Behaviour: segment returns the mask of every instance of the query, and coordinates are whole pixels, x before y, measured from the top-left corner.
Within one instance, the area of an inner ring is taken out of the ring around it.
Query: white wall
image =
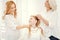
[[[57,34],[59,37],[60,39],[60,7],[59,3],[60,5],[60,0],[56,0],[57,4],[57,11],[58,15],[57,24]]]

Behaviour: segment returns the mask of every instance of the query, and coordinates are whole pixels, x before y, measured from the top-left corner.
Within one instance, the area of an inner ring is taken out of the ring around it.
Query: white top
[[[20,39],[18,40],[49,40],[49,38],[47,38],[43,36],[42,36],[40,28],[35,27],[37,28],[35,28],[31,27],[31,35],[29,37],[29,32],[28,28],[24,28],[20,30]]]
[[[29,32],[28,28],[22,28],[24,29],[20,29],[20,36],[19,40],[30,40],[28,38]]]
[[[17,25],[16,20],[13,15],[6,15],[4,21],[5,19],[5,24],[7,28],[15,30]]]
[[[16,22],[16,20],[13,15],[6,15],[4,21],[5,19],[5,22],[6,34],[5,33],[6,40],[18,40],[18,39],[20,35],[18,34],[20,34],[19,30],[16,30],[16,26],[18,26]]]
[[[57,27],[57,16],[58,16],[55,10],[53,13],[53,11],[49,11],[46,15],[47,15],[47,19],[49,22],[49,26],[48,26],[50,30],[51,33],[50,37],[51,35],[55,36],[55,32]]]
[[[49,40],[49,38],[44,37],[41,33],[41,29],[36,27],[36,28],[31,27],[31,31],[30,40]]]
[[[45,32],[48,37],[52,35],[54,36],[56,34],[54,34],[56,30],[57,26],[57,16],[58,16],[56,12],[57,11],[49,11],[43,14],[47,14],[42,18],[44,18],[49,22],[49,26],[47,27],[48,26],[44,25],[44,23],[40,23],[43,25],[41,25],[44,29]]]
[[[46,13],[47,18],[46,18],[49,22],[49,27],[56,27],[57,25],[57,16],[58,16],[56,11],[50,11]]]
[[[40,40],[41,39],[40,35],[41,37],[41,30],[39,28],[35,28],[35,30],[32,26],[31,29],[31,33],[30,37],[31,35],[30,40]]]

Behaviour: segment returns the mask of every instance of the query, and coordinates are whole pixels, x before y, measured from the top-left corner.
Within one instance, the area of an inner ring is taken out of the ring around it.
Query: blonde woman
[[[44,24],[47,24],[48,27],[46,27],[46,29],[45,29],[46,30],[46,36],[50,38],[50,40],[59,40],[58,38],[56,38],[57,37],[56,33],[57,33],[56,28],[57,28],[57,17],[58,16],[56,10],[57,9],[56,1],[55,0],[47,0],[45,1],[45,7],[46,7],[46,15],[45,16],[47,17],[45,19],[41,15],[37,15],[38,18],[43,21]],[[48,30],[46,30],[47,28]]]
[[[57,5],[55,0],[46,0],[45,5],[47,11],[47,18],[49,22],[49,26],[51,29],[50,29],[52,33],[50,35],[49,38],[50,38],[50,40],[60,40],[57,38],[56,32],[57,32],[57,29],[56,28],[57,28],[57,18],[59,18],[57,17],[58,15],[56,11],[57,10]],[[52,29],[53,29],[53,30]]]
[[[16,19],[17,14],[16,11],[16,4],[12,1],[7,1],[6,4],[6,8],[5,13],[3,17],[5,22],[6,28],[6,40],[18,40],[19,38],[19,33],[20,35],[19,30],[17,30],[18,24],[17,26]]]

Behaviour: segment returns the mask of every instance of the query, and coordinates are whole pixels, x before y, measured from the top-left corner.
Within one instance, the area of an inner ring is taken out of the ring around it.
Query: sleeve
[[[7,27],[8,28],[12,29],[16,29],[16,28],[17,24],[16,26],[14,19],[13,21],[14,18],[10,16],[6,16],[5,19],[5,23]]]
[[[49,25],[47,27],[51,28],[53,25],[52,19],[47,16],[47,18],[44,18],[48,21]],[[46,25],[45,24],[45,26],[46,26]]]

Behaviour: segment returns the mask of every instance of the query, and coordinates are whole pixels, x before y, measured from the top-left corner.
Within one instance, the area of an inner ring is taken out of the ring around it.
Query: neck
[[[33,28],[36,28],[36,25],[32,25]]]
[[[11,15],[14,15],[14,12],[11,12]]]

